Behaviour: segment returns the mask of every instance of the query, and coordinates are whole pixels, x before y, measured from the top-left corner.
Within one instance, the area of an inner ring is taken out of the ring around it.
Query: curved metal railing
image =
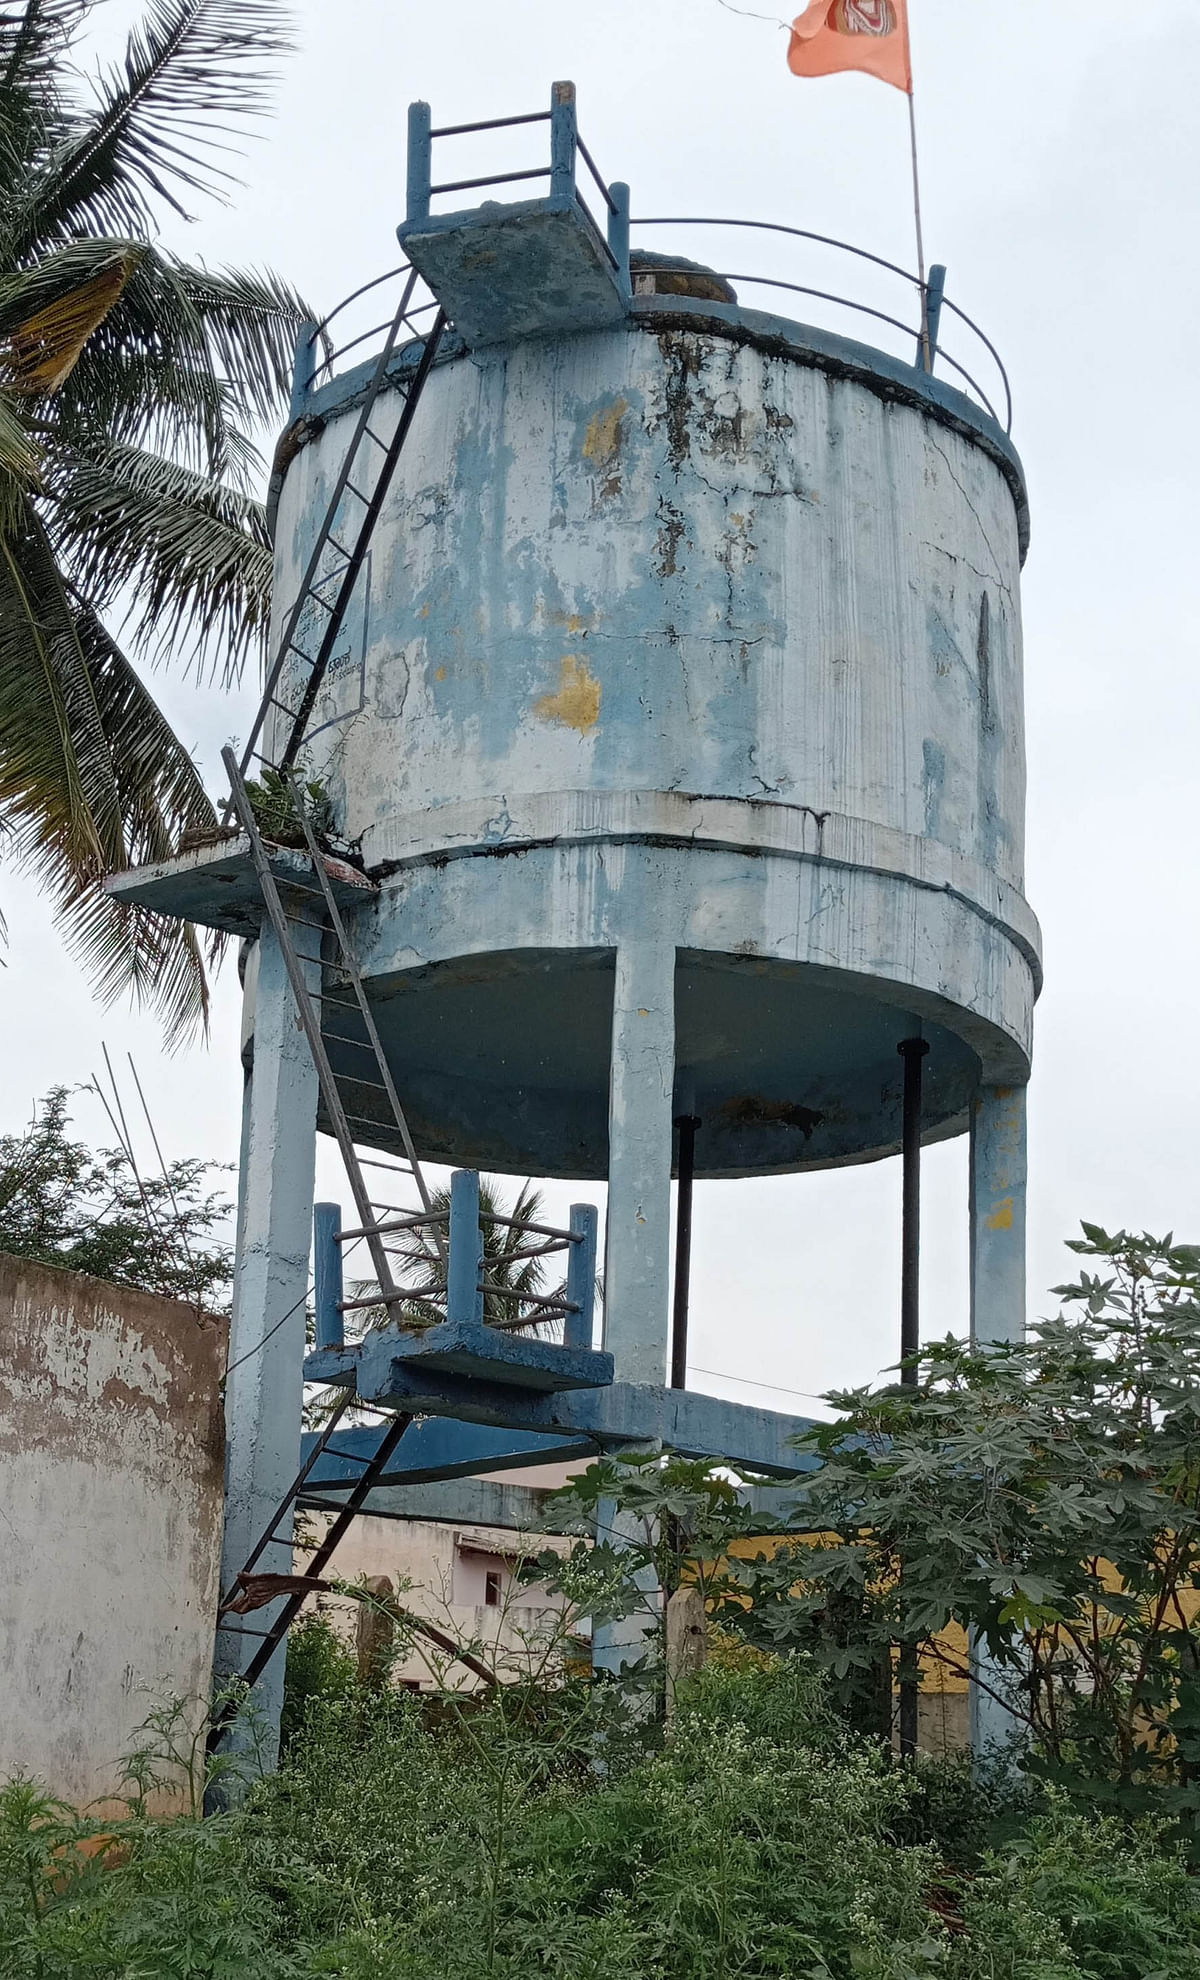
[[[1005,431],[1011,433],[1013,409],[1011,387],[1006,368],[993,342],[975,321],[931,278],[922,285],[919,275],[869,250],[814,231],[769,221],[707,216],[649,216],[630,219],[631,230],[658,228],[738,229],[793,239],[860,260],[908,287],[914,314],[908,319],[870,302],[827,288],[788,279],[787,273],[736,273],[722,266],[722,256],[705,255],[705,266],[722,279],[803,295],[857,315],[866,315],[902,333],[906,347],[897,353],[918,370],[936,370],[939,363],[947,366]],[[976,375],[982,360],[972,355],[973,370],[944,345],[936,318],[947,312],[972,339],[993,374],[986,387]],[[931,329],[928,366],[923,362],[926,330]],[[665,266],[654,272],[670,272]]]
[[[692,216],[650,216],[630,221],[636,230],[677,229],[739,230],[805,243],[817,251],[855,257],[889,286],[868,298],[844,293],[840,286],[791,279],[796,270],[744,271],[728,266],[705,245],[704,266],[725,282],[804,297],[837,314],[816,328],[845,328],[845,317],[869,319],[895,334],[882,346],[919,372],[951,374],[950,381],[968,392],[1007,434],[1011,432],[1013,408],[1010,379],[996,346],[974,319],[944,291],[933,270],[923,289],[918,274],[868,250],[814,231],[768,221]],[[403,261],[344,297],[310,333],[312,387],[318,387],[375,354],[393,319],[387,304],[412,273],[410,263]],[[437,313],[437,300],[423,286],[410,316],[419,323]],[[942,325],[948,315],[970,344],[960,355],[942,339]],[[656,262],[653,274],[671,273],[670,262]],[[892,303],[899,284],[908,296]],[[906,302],[911,314],[899,314]]]

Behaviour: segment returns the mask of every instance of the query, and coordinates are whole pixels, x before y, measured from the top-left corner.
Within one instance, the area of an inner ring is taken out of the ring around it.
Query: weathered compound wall
[[[226,1350],[226,1322],[134,1290],[0,1254],[0,1698],[0,1779],[31,1774],[76,1807],[115,1795],[121,1760],[153,1705],[170,1697],[208,1698],[223,1504],[223,1422],[219,1387]]]

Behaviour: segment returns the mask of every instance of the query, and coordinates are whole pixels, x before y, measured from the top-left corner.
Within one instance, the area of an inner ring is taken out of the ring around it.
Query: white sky
[[[1072,1265],[1060,1244],[1080,1217],[1197,1237],[1195,1132],[1200,1076],[1195,1040],[1198,689],[1195,458],[1200,439],[1196,374],[1200,9],[1195,0],[911,1],[928,257],[948,263],[950,293],[990,331],[1010,370],[1034,521],[1024,592],[1030,788],[1027,893],[1044,926],[1047,987],[1039,1008],[1032,1098],[1030,1287],[1035,1312]],[[423,95],[443,122],[541,108],[556,77],[577,81],[581,128],[603,172],[632,183],[634,212],[740,214],[825,231],[912,265],[906,105],[899,94],[864,77],[801,83],[786,72],[782,31],[704,0],[537,0],[427,8],[390,0],[306,0],[297,9],[302,48],[285,70],[276,119],[245,159],[246,191],[166,238],[194,258],[274,265],[323,309],[397,259],[394,229],[403,212],[406,103]],[[893,1162],[837,1174],[698,1188],[691,1352],[700,1388],[789,1408],[836,1382],[869,1379],[893,1358],[898,1321],[899,1171]],[[0,992],[6,1067],[0,1129],[17,1128],[49,1084],[90,1079],[106,1039],[119,1065],[133,1051],[167,1152],[235,1159],[240,1105],[235,970],[220,982],[211,1046],[168,1059],[148,1018],[95,1004],[29,885],[6,873],[0,892],[11,936]],[[926,1332],[966,1329],[966,1143],[927,1153],[923,1276]],[[157,684],[178,726],[212,774],[221,741],[244,732],[251,699],[162,677]],[[75,1118],[82,1135],[107,1138],[98,1103],[81,1096]],[[103,11],[105,49],[136,8],[111,0]],[[322,1155],[322,1189],[339,1195],[336,1162]],[[586,1191],[555,1187],[553,1205]],[[798,248],[791,279],[807,280]]]

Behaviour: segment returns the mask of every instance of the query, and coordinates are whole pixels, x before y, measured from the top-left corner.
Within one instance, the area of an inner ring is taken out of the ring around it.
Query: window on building
[[[502,1573],[498,1570],[490,1570],[485,1572],[484,1593],[484,1605],[490,1607],[497,1607],[501,1605],[502,1595]]]

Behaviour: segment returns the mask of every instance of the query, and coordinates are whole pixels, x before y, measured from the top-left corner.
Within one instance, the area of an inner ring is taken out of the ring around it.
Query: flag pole
[[[921,320],[920,341],[926,373],[932,370],[927,287],[923,235],[915,109],[915,92],[911,71],[911,53],[908,97],[915,228],[921,303]]]

